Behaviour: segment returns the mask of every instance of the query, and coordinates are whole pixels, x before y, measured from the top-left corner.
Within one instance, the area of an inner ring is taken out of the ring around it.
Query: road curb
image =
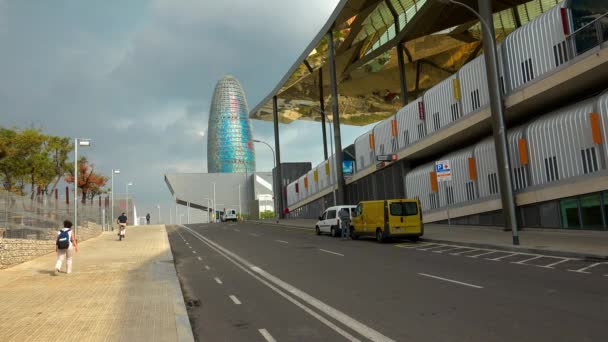
[[[166,225],[161,225],[165,233],[165,240],[168,246],[167,256],[171,264],[173,272],[170,280],[169,281],[172,287],[176,289],[174,293],[173,304],[174,308],[175,318],[177,337],[179,342],[188,342],[195,341],[194,338],[183,295],[174,262],[174,257],[170,245],[166,229]]]
[[[543,249],[524,247],[507,246],[483,243],[477,243],[465,242],[441,239],[427,238],[421,238],[421,241],[427,242],[451,244],[453,245],[485,249],[492,249],[504,251],[524,253],[538,254],[581,259],[593,261],[604,261],[608,260],[608,256],[604,255],[600,255],[565,251],[550,249]]]

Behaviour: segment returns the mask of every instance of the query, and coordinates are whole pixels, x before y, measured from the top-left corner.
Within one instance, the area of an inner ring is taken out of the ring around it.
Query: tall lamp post
[[[135,184],[131,182],[127,182],[129,183],[126,183],[126,205],[127,217],[129,214],[129,186],[133,186]],[[137,218],[132,218],[135,220]],[[134,222],[136,221],[132,221]]]
[[[74,233],[77,237],[78,223],[78,146],[88,147],[91,146],[91,140],[82,138],[75,138],[74,143],[75,160],[74,165]]]
[[[485,0],[478,0],[479,13],[469,6],[461,2],[454,0],[435,0],[441,3],[458,5],[465,8],[476,16],[480,21],[482,28],[483,43],[490,100],[494,141],[495,148],[497,155],[498,174],[500,182],[502,207],[505,221],[505,228],[512,230],[512,241],[513,245],[519,245],[519,239],[516,215],[516,210],[512,182],[510,172],[511,169],[509,155],[507,137],[507,130],[504,117],[504,105],[498,72],[499,65],[498,64],[494,28],[490,23],[493,23],[493,17],[491,1]]]
[[[271,151],[273,155],[273,163],[275,170],[276,168],[276,163],[275,152],[271,145],[261,140],[256,139],[252,140],[257,143],[260,143],[266,145]],[[274,205],[275,217],[277,220],[279,216],[278,211],[280,206],[278,204],[276,199],[278,199],[277,194],[273,194],[273,198],[275,199],[273,203]],[[273,183],[277,184],[273,187],[277,190],[274,191],[282,191],[282,189],[281,180],[275,180],[273,176]]]
[[[116,169],[112,169],[111,184],[111,223],[112,229],[113,231],[114,217],[114,174],[120,174],[120,170]]]

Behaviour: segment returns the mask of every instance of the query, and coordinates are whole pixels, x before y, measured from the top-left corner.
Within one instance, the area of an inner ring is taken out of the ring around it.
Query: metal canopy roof
[[[278,99],[280,123],[289,123],[298,120],[320,120],[319,105],[319,69],[323,70],[324,99],[329,105],[330,99],[328,68],[324,68],[327,58],[326,32],[332,27],[334,33],[341,123],[353,125],[367,125],[392,115],[401,107],[399,80],[396,49],[398,41],[403,41],[406,58],[406,73],[408,93],[408,101],[421,96],[425,91],[455,72],[481,52],[480,26],[474,15],[462,7],[433,0],[341,0],[323,27],[271,92],[251,110],[249,118],[272,121],[272,96],[277,95]],[[557,4],[559,0],[493,0],[495,31],[499,41],[511,32]],[[395,9],[401,29],[397,35],[388,3]],[[460,0],[476,9],[478,0]]]

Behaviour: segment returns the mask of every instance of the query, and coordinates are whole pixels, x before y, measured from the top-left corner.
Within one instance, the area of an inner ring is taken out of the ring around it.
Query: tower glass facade
[[[207,156],[209,173],[250,172],[255,172],[255,155],[253,147],[253,137],[250,120],[248,116],[248,108],[243,89],[237,79],[231,76],[225,76],[216,85],[213,96],[210,110],[208,126],[208,147]]]

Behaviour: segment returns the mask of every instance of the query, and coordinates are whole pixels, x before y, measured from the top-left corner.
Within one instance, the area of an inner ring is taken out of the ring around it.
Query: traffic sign
[[[389,162],[396,161],[397,159],[397,154],[390,154],[386,155],[377,155],[377,161],[384,161]]]
[[[435,164],[435,168],[437,179],[439,182],[446,181],[451,181],[452,179],[452,173],[450,160],[443,160],[441,161],[437,161]]]

